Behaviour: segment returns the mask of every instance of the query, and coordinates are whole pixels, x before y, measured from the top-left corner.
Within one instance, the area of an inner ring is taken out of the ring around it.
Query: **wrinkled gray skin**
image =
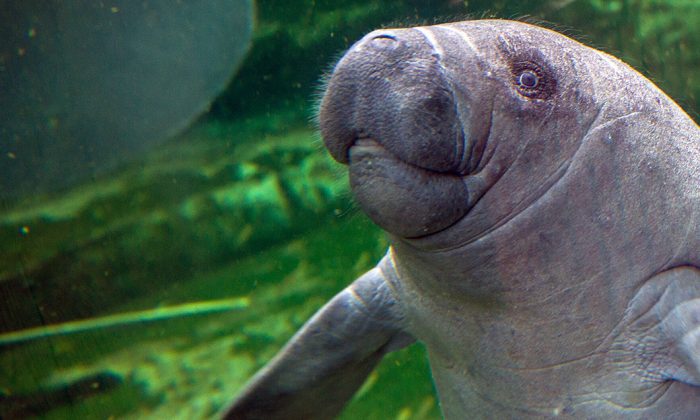
[[[335,415],[385,353],[419,339],[426,345],[444,416],[451,419],[554,417],[595,418],[691,418],[700,412],[700,129],[677,105],[648,80],[618,60],[554,32],[519,22],[485,20],[407,29],[374,31],[355,44],[336,66],[320,110],[321,131],[329,151],[338,161],[348,164],[354,196],[368,215],[389,233],[392,244],[385,259],[323,307],[267,367],[257,375],[225,414],[230,418],[326,418]]]

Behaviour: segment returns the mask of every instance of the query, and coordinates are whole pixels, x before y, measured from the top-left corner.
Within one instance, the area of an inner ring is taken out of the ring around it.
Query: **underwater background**
[[[38,417],[50,419],[163,418],[211,418],[233,398],[244,384],[323,303],[378,261],[388,244],[382,233],[353,205],[344,168],[326,154],[314,123],[315,107],[323,88],[323,77],[346,48],[368,31],[381,27],[417,25],[474,18],[517,18],[537,22],[621,58],[653,80],[697,121],[700,99],[700,2],[696,0],[543,0],[539,1],[369,0],[221,0],[202,7],[206,2],[140,2],[135,12],[126,1],[103,2],[87,16],[82,9],[60,10],[66,23],[79,14],[85,32],[101,27],[104,43],[93,45],[92,55],[107,60],[114,30],[125,40],[137,31],[139,46],[154,40],[143,67],[134,66],[131,76],[105,88],[106,74],[126,60],[109,55],[109,65],[90,67],[64,53],[81,34],[69,34],[56,25],[41,48],[46,59],[16,65],[17,57],[31,57],[31,43],[42,40],[42,24],[53,20],[30,1],[14,9],[12,0],[2,0],[0,31],[0,204],[0,419]],[[420,344],[387,356],[340,416],[345,419],[428,419],[441,418],[424,351]],[[114,23],[127,15],[136,24]],[[224,16],[236,21],[230,32]],[[57,83],[54,68],[64,69]],[[171,85],[158,85],[157,80],[171,80]]]

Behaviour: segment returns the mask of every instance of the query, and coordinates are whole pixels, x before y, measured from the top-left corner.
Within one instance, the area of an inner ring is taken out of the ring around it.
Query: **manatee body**
[[[253,0],[178,1],[164,0],[132,1],[54,0],[32,1],[0,0],[0,200],[12,201],[42,192],[54,191],[75,185],[141,155],[150,147],[181,131],[206,109],[231,79],[248,49],[253,25]]]
[[[700,130],[696,124],[656,86],[619,60],[549,30],[500,19],[371,32],[352,47],[334,68],[320,111],[321,133],[332,156],[349,167],[352,190],[363,210],[388,233],[392,244],[383,260],[325,305],[263,370],[256,375],[225,414],[227,418],[326,418],[336,415],[384,354],[419,339],[426,347],[445,418],[692,418],[700,413]]]

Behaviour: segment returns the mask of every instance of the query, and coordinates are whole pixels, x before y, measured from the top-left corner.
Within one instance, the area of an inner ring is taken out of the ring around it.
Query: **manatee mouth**
[[[351,187],[357,201],[370,218],[386,231],[404,238],[419,238],[439,232],[454,224],[466,214],[469,208],[469,192],[462,177],[456,174],[438,172],[406,163],[391,153],[376,140],[369,138],[359,138],[349,147],[348,158]]]

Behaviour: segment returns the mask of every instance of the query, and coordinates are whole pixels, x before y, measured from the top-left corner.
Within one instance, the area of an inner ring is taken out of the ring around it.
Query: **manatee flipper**
[[[634,353],[636,361],[643,369],[647,378],[658,382],[673,380],[700,387],[700,268],[689,266],[681,266],[663,272],[653,277],[645,283],[631,303],[627,318],[633,320],[627,328],[625,347]]]
[[[376,267],[360,277],[321,308],[285,346],[266,367],[256,375],[224,414],[224,419],[320,419],[331,418],[337,415],[385,354],[413,343],[415,339],[401,329],[403,317],[380,268]]]

